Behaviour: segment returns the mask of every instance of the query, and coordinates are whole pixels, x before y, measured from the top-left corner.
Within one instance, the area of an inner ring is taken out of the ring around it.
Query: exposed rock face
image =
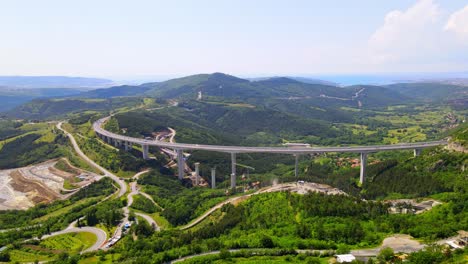
[[[450,151],[451,150],[459,152],[468,153],[468,149],[465,148],[460,144],[456,142],[450,142],[447,147]]]
[[[9,210],[13,209],[24,210],[40,203],[49,203],[58,199],[64,199],[74,192],[63,188],[65,180],[69,180],[69,182],[77,181],[78,177],[82,178],[83,180],[75,184],[76,188],[82,186],[90,182],[96,175],[85,172],[71,166],[67,169],[68,173],[55,167],[59,160],[51,160],[43,163],[21,168],[0,171],[0,210]],[[62,194],[62,192],[68,192],[68,194]]]

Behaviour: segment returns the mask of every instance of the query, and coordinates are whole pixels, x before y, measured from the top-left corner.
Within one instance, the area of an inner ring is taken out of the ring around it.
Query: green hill
[[[468,86],[462,86],[446,84],[436,83],[399,83],[386,86],[390,89],[400,93],[408,97],[421,100],[430,101],[445,101],[450,99],[463,98],[468,97]]]
[[[67,114],[78,113],[85,111],[110,111],[114,109],[126,107],[133,107],[144,103],[144,98],[137,98],[133,97],[129,98],[121,97],[114,97],[116,98],[102,99],[90,99],[68,98],[46,99],[37,99],[25,104],[19,106],[7,112],[6,115],[13,118],[30,119],[47,119],[66,116]]]
[[[284,77],[269,78],[264,80],[255,81],[251,81],[220,73],[208,74],[195,75],[159,83],[141,85],[152,88],[146,92],[146,95],[166,98],[167,99],[179,98],[180,99],[196,99],[200,91],[202,93],[202,97],[211,100],[240,100],[248,102],[264,103],[273,100],[289,100],[313,102],[316,101],[325,101],[329,104],[334,105],[356,106],[357,102],[353,102],[352,97],[356,92],[362,88],[366,88],[363,93],[365,105],[378,106],[400,103],[407,98],[396,92],[383,87],[359,86],[342,88],[330,85],[305,83]]]
[[[468,123],[466,122],[463,123],[458,126],[458,127],[451,131],[450,136],[451,136],[453,141],[460,144],[461,145],[465,148],[468,148]]]
[[[150,89],[149,87],[141,86],[136,86],[125,85],[121,86],[117,86],[109,88],[98,89],[86,92],[84,92],[76,96],[76,97],[85,98],[109,98],[116,97],[135,96],[140,95],[144,93]]]
[[[17,106],[38,98],[58,97],[61,96],[69,96],[81,93],[81,91],[76,89],[60,88],[31,89],[17,88],[10,88],[0,87],[0,112],[10,110]]]

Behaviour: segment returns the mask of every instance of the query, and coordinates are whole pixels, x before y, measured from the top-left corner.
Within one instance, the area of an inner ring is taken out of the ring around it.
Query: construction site
[[[72,166],[66,159],[54,159],[38,164],[25,167],[5,170],[0,170],[0,210],[25,210],[38,204],[43,203],[48,203],[60,199],[65,199],[74,193],[79,189],[95,181],[99,176],[93,173],[82,170]],[[60,162],[60,166],[56,166]]]

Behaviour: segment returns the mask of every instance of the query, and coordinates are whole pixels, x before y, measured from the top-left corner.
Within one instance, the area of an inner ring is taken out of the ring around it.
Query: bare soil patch
[[[76,168],[69,164],[67,160],[63,160],[56,159],[47,161],[42,163],[20,168],[7,170],[0,170],[0,210],[13,210],[11,209],[23,210],[27,209],[39,203],[48,203],[58,199],[65,199],[72,193],[64,188],[64,183],[71,184],[74,188],[86,186],[99,177],[98,175]],[[62,163],[61,167],[66,166],[63,170],[56,166],[59,161]],[[62,195],[62,192],[69,192],[70,194]]]

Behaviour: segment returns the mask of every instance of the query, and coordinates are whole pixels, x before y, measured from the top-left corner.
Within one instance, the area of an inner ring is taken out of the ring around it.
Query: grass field
[[[9,251],[10,257],[10,261],[13,263],[17,262],[20,263],[29,262],[27,263],[32,263],[36,261],[45,261],[52,260],[55,258],[55,254],[51,252],[45,252],[29,249],[31,248],[23,248],[19,249],[16,249]]]
[[[107,255],[97,256],[93,256],[88,258],[80,259],[79,264],[91,264],[95,263],[106,264],[111,264],[119,260],[120,254],[105,254]]]
[[[220,259],[218,255],[198,257],[187,260],[179,263],[214,263],[218,264],[225,263],[235,263],[248,264],[271,263],[279,264],[298,263],[313,263],[328,264],[331,257],[322,257],[322,258],[303,255],[302,253],[298,255],[272,256],[256,256],[248,257],[230,258]]]
[[[76,233],[70,233],[56,236],[48,238],[44,240],[40,243],[40,246],[48,249],[64,251],[70,253],[78,253],[90,247],[96,242],[97,238],[93,233],[85,232],[80,232]]]
[[[13,249],[9,251],[11,262],[26,263],[32,263],[36,261],[50,261],[56,259],[59,253],[64,252],[71,254],[76,254],[91,246],[96,242],[97,238],[94,234],[87,232],[80,232],[78,233],[72,233],[60,235],[48,238],[44,240],[38,245],[24,245],[18,249]]]
[[[402,129],[392,129],[388,131],[388,136],[384,138],[384,143],[387,144],[395,144],[401,142],[415,142],[422,141],[426,140],[426,134],[422,131],[425,131],[419,126],[409,126],[409,127]]]
[[[351,129],[353,134],[356,135],[362,133],[367,136],[367,135],[371,135],[377,133],[377,131],[373,131],[368,129],[367,126],[363,125],[354,124],[350,124],[342,123],[344,124],[340,124],[347,128]]]
[[[166,229],[171,227],[171,225],[164,217],[160,216],[160,213],[158,212],[150,215],[155,221],[161,229]]]
[[[103,197],[95,197],[93,198],[89,198],[83,199],[77,202],[64,207],[59,209],[55,211],[40,217],[33,220],[33,223],[39,223],[44,221],[52,217],[55,217],[61,215],[66,214],[71,210],[76,207],[91,201],[93,200],[98,201]]]

